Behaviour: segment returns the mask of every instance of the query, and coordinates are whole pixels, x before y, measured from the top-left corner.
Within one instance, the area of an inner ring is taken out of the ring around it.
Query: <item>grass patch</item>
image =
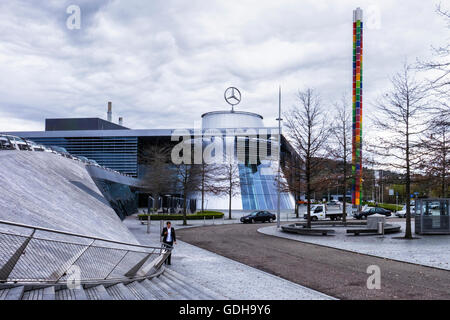
[[[403,209],[403,206],[401,205],[390,204],[384,203],[380,203],[379,202],[378,207],[394,212],[399,211]],[[375,204],[373,203],[368,203],[366,204],[370,207],[375,207]]]
[[[179,220],[183,220],[183,214],[139,214],[138,216],[139,220],[144,220],[144,221],[148,220],[149,215],[150,219],[155,221],[162,220],[171,220],[175,221]],[[186,217],[187,220],[201,220],[205,219],[208,220],[217,219],[221,219],[224,217],[224,213],[220,212],[210,211],[205,211],[203,212],[199,212],[195,214],[187,214]]]

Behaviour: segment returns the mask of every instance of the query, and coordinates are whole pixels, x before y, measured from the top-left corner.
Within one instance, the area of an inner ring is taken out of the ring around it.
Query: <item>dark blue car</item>
[[[271,223],[276,220],[276,216],[273,214],[267,211],[255,211],[250,214],[243,217],[239,220],[243,223],[247,223],[264,222],[269,222]]]

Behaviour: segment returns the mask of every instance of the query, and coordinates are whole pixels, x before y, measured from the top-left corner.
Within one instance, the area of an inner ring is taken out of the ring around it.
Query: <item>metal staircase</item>
[[[134,281],[127,283],[121,282],[121,283],[106,285],[84,285],[77,289],[69,289],[64,287],[50,286],[38,288],[34,288],[25,286],[17,286],[0,290],[0,300],[227,300],[229,299],[207,288],[190,281],[182,275],[172,270],[165,268],[163,273],[156,277],[139,281]]]
[[[0,220],[0,300],[223,300],[227,298],[190,280],[181,274],[162,266],[173,248],[170,247],[152,247],[126,243],[15,223]]]

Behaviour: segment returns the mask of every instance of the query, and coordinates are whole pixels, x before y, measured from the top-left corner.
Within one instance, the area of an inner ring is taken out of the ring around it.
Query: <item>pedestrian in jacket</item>
[[[173,247],[173,244],[176,244],[176,234],[175,229],[171,226],[171,222],[167,222],[167,227],[164,227],[161,235],[163,238],[163,243],[167,246]],[[169,265],[171,265],[171,253],[166,260],[165,263]]]

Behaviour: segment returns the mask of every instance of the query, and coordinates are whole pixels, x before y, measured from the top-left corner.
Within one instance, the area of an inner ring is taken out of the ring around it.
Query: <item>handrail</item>
[[[117,241],[40,227],[34,227],[29,225],[0,220],[0,224],[17,227],[31,229],[32,233],[27,235],[13,233],[9,231],[0,231],[0,283],[23,283],[60,284],[68,281],[68,273],[72,267],[80,269],[79,279],[80,283],[104,282],[114,280],[123,281],[151,277],[159,270],[174,248],[165,244],[160,247],[147,246]],[[41,231],[81,238],[88,239],[90,243],[77,243],[61,240],[47,239],[35,236],[36,231]],[[114,246],[109,247],[103,244],[93,245],[97,241],[129,247],[127,249]]]
[[[138,244],[128,243],[112,240],[91,236],[73,233],[46,228],[34,226],[12,222],[1,220],[0,219],[0,224],[8,225],[12,226],[19,227],[36,230],[41,231],[54,233],[64,235],[77,237],[82,238],[89,239],[97,241],[101,241],[110,243],[123,245],[143,248],[152,249],[159,249],[160,247],[147,246]]]

